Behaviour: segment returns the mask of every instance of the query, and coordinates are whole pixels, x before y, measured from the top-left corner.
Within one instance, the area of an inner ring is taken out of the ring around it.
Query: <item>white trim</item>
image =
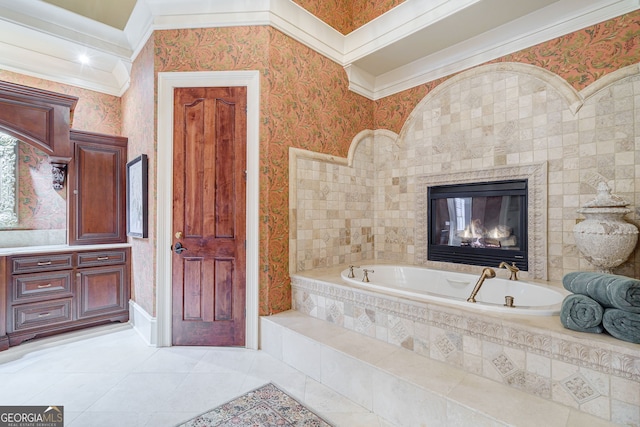
[[[457,44],[421,58],[375,77],[375,83],[367,88],[362,81],[350,82],[350,89],[370,99],[377,100],[459,72],[504,56],[608,20],[636,10],[640,2],[636,0],[625,0],[601,2],[597,5],[591,3],[588,8],[579,8],[581,0],[566,0],[542,9],[531,14]],[[360,76],[355,70],[353,75]]]
[[[158,72],[158,85],[157,186],[157,267],[156,272],[157,330],[158,346],[171,346],[171,260],[172,196],[172,172],[173,100],[174,87],[204,87],[247,86],[247,217],[246,316],[246,348],[258,349],[258,245],[259,241],[258,226],[259,198],[259,104],[260,100],[259,71],[246,71],[194,72]]]
[[[134,301],[130,299],[129,304],[129,322],[133,327],[134,329],[148,345],[155,346],[157,345],[157,319],[148,314],[143,308]]]

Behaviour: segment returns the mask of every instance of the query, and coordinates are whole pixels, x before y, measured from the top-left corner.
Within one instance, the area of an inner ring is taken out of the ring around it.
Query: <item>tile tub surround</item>
[[[398,427],[468,426],[569,427],[601,427],[617,425],[561,404],[525,393],[436,360],[425,358],[410,351],[357,333],[292,310],[261,318],[261,348],[267,353],[371,411],[379,417]]]
[[[634,64],[611,73],[578,92],[557,75],[536,66],[511,63],[484,65],[461,73],[437,86],[416,106],[399,134],[383,129],[363,131],[353,139],[347,158],[290,149],[290,273],[371,259],[446,269],[450,267],[428,261],[420,240],[426,231],[421,228],[420,192],[436,178],[439,184],[458,183],[461,176],[472,182],[505,170],[544,165],[543,187],[539,189],[542,206],[534,218],[541,226],[539,232],[529,231],[537,252],[532,261],[540,273],[537,278],[559,281],[569,271],[594,269],[578,252],[572,231],[580,214],[576,211],[593,197],[598,180],[606,180],[614,193],[630,201],[634,211],[625,218],[637,224],[640,203],[639,170],[636,165],[640,150],[640,64]],[[636,250],[627,262],[616,269],[615,273],[640,278],[640,251]]]
[[[292,275],[293,309],[305,314],[337,325],[360,334],[409,350],[418,355],[448,364],[468,372],[509,386],[532,395],[571,407],[591,415],[625,425],[640,426],[640,346],[624,342],[605,335],[580,333],[564,329],[557,316],[537,317],[479,314],[444,305],[422,303],[372,292],[347,285],[338,275],[345,266],[310,271]]]

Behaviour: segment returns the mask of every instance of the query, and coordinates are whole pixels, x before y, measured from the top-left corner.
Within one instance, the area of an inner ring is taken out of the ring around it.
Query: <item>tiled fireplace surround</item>
[[[579,255],[571,235],[579,207],[595,196],[594,184],[604,178],[618,194],[640,207],[640,190],[636,163],[640,164],[640,68],[637,64],[614,72],[578,93],[560,78],[540,68],[521,64],[492,64],[461,73],[438,86],[416,107],[400,134],[382,130],[361,132],[354,140],[347,159],[294,149],[290,153],[290,260],[294,309],[528,392],[621,424],[640,426],[640,347],[603,335],[577,333],[563,329],[557,316],[547,318],[483,315],[446,306],[399,299],[349,287],[339,279],[339,267],[369,261],[417,265],[476,273],[482,268],[427,261],[425,240],[426,218],[424,202],[427,185],[527,177],[530,185],[529,229],[530,271],[521,277],[558,286],[563,275],[574,270],[593,270]],[[638,278],[638,251],[615,272]],[[635,223],[635,212],[627,218]]]

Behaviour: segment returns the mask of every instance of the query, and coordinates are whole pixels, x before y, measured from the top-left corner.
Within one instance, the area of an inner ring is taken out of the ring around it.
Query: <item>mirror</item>
[[[52,169],[48,155],[39,149],[4,133],[0,133],[0,247],[44,246],[66,244],[66,196],[66,188],[57,191],[52,188]]]
[[[16,170],[17,168],[17,148],[18,140],[6,134],[0,134],[0,228],[8,228],[17,225],[18,221],[16,204],[17,184]]]

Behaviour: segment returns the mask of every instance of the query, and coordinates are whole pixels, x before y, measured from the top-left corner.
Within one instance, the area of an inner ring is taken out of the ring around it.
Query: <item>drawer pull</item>
[[[37,288],[40,289],[52,287],[52,285],[53,284],[49,283],[45,285],[38,285]]]
[[[52,313],[48,312],[44,312],[46,313],[41,313],[37,316],[40,317],[45,317],[50,315]]]
[[[104,256],[102,257],[97,257],[98,262],[99,261],[108,260],[109,258],[108,256]]]
[[[50,265],[53,263],[50,261],[42,261],[37,263],[37,266],[45,266]]]

